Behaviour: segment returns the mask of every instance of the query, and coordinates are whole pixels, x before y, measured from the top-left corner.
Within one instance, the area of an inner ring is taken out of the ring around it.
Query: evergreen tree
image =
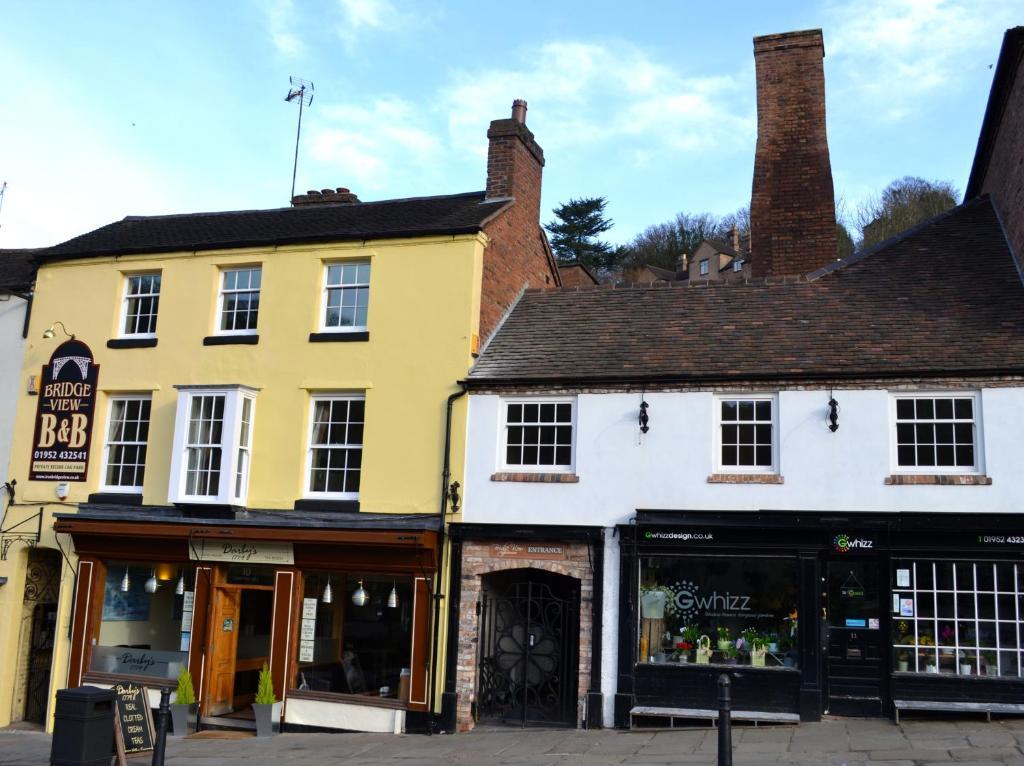
[[[598,271],[605,271],[615,266],[616,250],[609,243],[599,239],[600,235],[612,228],[613,224],[605,215],[607,200],[603,197],[572,199],[554,208],[555,219],[544,225],[549,234],[551,246],[558,261],[562,263],[579,263]]]

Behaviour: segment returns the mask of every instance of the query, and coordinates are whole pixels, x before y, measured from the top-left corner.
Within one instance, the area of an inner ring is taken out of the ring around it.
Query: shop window
[[[934,473],[950,472],[971,473],[980,471],[976,423],[977,397],[972,394],[952,396],[895,396],[895,453],[897,470]]]
[[[773,395],[742,397],[716,397],[718,421],[718,470],[722,472],[742,472],[771,473],[776,471],[775,444],[775,424],[776,400]]]
[[[104,453],[103,486],[105,490],[119,492],[141,492],[143,487],[151,406],[151,398],[147,396],[118,396],[111,398],[106,443]]]
[[[219,334],[254,334],[257,330],[261,285],[261,266],[223,270],[219,304]]]
[[[573,464],[574,400],[560,399],[544,399],[540,400],[510,400],[504,402],[504,467],[519,470],[572,471]]]
[[[313,397],[308,463],[307,496],[353,500],[358,499],[361,476],[365,411],[365,401],[362,395],[319,395]]]
[[[253,421],[255,406],[255,390],[240,386],[210,387],[179,386],[169,496],[170,502],[244,505],[247,499]]]
[[[195,575],[193,567],[164,564],[150,566],[106,561],[107,571],[98,634],[94,636],[89,667],[91,672],[174,680],[186,666],[191,637],[192,615],[194,600]]]
[[[365,331],[367,327],[368,299],[369,295],[370,263],[363,262],[327,264],[325,271],[324,308],[322,331]]]
[[[319,571],[304,573],[304,594],[297,653],[298,661],[295,687],[303,691],[345,694],[409,701],[413,616],[413,582],[410,576],[375,575]]]
[[[642,558],[640,565],[640,612],[638,658],[640,663],[684,663],[743,664],[768,667],[796,667],[798,663],[797,564],[793,559],[758,557],[697,557],[662,556]],[[711,651],[697,653],[701,645]]]
[[[1014,562],[971,562],[900,559],[893,562],[892,610],[894,666],[897,672],[1021,677],[1024,645],[1019,627],[1024,610],[1024,567]]]
[[[161,281],[161,274],[135,274],[126,276],[122,312],[121,333],[122,337],[155,337],[156,333]]]

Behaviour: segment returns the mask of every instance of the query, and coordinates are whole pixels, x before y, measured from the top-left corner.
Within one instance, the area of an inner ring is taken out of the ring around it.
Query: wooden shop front
[[[305,514],[298,512],[249,512],[234,518],[189,517],[173,509],[84,508],[79,514],[58,516],[54,530],[72,535],[79,560],[68,686],[117,684],[127,680],[147,686],[154,700],[161,687],[175,688],[181,670],[189,669],[199,703],[200,720],[223,725],[247,717],[261,668],[266,664],[282,707],[284,728],[399,732],[426,725],[431,601],[437,540],[434,518],[367,514]]]

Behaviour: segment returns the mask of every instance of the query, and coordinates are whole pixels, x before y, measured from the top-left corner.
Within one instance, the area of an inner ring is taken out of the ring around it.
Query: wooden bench
[[[1005,703],[941,701],[919,700],[893,700],[896,724],[900,724],[900,715],[901,711],[913,710],[951,712],[966,712],[984,714],[990,723],[992,713],[1003,714],[1013,714],[1024,715],[1024,704]]]
[[[667,719],[669,729],[676,728],[676,719],[682,719],[686,721],[701,720],[708,720],[711,726],[716,726],[719,711],[708,709],[676,708],[643,706],[635,706],[630,711],[630,729],[655,727],[637,727],[635,719],[640,717]],[[759,723],[788,723],[795,724],[799,723],[799,714],[762,711],[731,710],[731,720],[748,721],[754,722],[755,726]]]

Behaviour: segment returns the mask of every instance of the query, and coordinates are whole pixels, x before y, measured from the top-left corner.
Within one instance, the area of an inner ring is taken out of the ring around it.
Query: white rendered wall
[[[27,303],[20,298],[0,294],[0,483],[10,478],[8,472],[12,434],[14,424],[21,363],[24,351],[24,340],[22,336]],[[0,500],[6,504],[6,496]]]
[[[548,525],[593,525],[607,528],[603,603],[602,692],[605,696],[604,725],[611,726],[617,667],[618,599],[618,541],[611,526],[628,522],[637,509],[706,511],[755,510],[878,512],[1020,513],[1024,508],[1024,483],[1017,479],[1024,458],[1024,388],[982,388],[978,413],[981,471],[992,479],[992,486],[886,485],[883,480],[893,472],[891,451],[890,392],[883,390],[833,390],[840,407],[838,432],[830,433],[825,422],[829,390],[778,392],[779,467],[784,484],[709,484],[706,477],[715,472],[713,393],[647,393],[651,431],[641,438],[638,427],[640,394],[584,394],[577,397],[576,471],[579,483],[494,482],[489,477],[499,469],[501,398],[493,395],[470,395],[463,515],[464,522]]]

